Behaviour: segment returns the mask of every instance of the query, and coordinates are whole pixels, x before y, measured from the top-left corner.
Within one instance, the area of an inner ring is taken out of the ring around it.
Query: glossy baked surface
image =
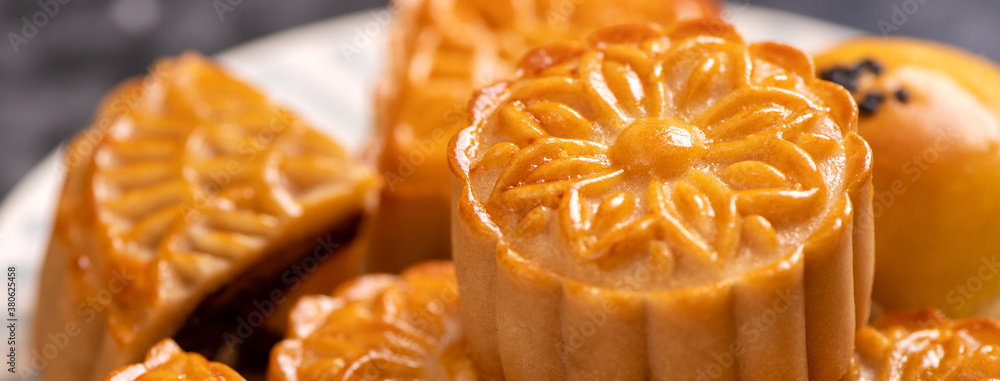
[[[165,339],[151,348],[144,362],[120,368],[107,376],[106,381],[242,381],[246,381],[237,372],[222,364],[208,361],[199,354],[186,353],[171,340]]]
[[[663,30],[652,26],[628,25],[600,30],[583,43],[560,43],[527,54],[513,79],[482,89],[471,104],[473,123],[453,138],[451,163],[456,204],[454,208],[455,257],[463,298],[469,339],[478,364],[492,373],[515,378],[599,379],[613,375],[615,367],[629,369],[620,379],[694,377],[712,362],[709,355],[733,342],[750,347],[737,356],[742,367],[722,371],[732,377],[752,380],[768,367],[775,377],[827,379],[846,370],[855,323],[866,321],[871,272],[870,149],[856,133],[856,106],[841,86],[815,78],[812,59],[793,48],[775,43],[747,44],[728,24],[708,20],[676,24]],[[792,313],[782,316],[783,331],[761,341],[739,327],[778,301],[779,295],[790,295]],[[578,345],[567,332],[581,329],[597,314],[609,320]],[[552,366],[526,367],[533,356]],[[555,350],[542,347],[544,340],[558,343]]]
[[[953,316],[988,315],[1000,318],[1000,279],[995,256],[1000,252],[1000,224],[996,223],[1000,202],[996,196],[1000,190],[1000,67],[970,53],[932,42],[901,38],[870,38],[848,41],[817,56],[817,67],[820,72],[847,85],[863,109],[859,122],[859,132],[872,146],[874,153],[874,211],[876,219],[876,263],[874,300],[888,308],[923,308],[934,306]],[[864,64],[867,59],[876,67]]]
[[[979,317],[951,321],[935,309],[898,312],[878,318],[872,325],[859,331],[857,338],[857,347],[859,368],[852,371],[846,380],[897,381],[948,380],[952,381],[979,380],[1000,378],[1000,322],[992,319]]]
[[[525,79],[484,91],[482,116],[476,119],[478,144],[469,164],[473,192],[512,247],[535,261],[568,277],[611,288],[639,265],[658,269],[644,290],[688,287],[718,281],[777,260],[803,243],[865,170],[853,155],[866,153],[853,132],[853,106],[833,84],[814,80],[808,57],[788,47],[774,44],[747,45],[728,29],[715,36],[698,30],[681,30],[670,36],[658,36],[650,30],[621,28],[590,37],[595,50],[569,45],[538,51],[527,58],[521,69]],[[493,92],[504,92],[501,104],[486,104]]]
[[[91,280],[110,278],[112,270],[140,275],[111,305],[111,327],[114,334],[125,340],[151,305],[163,299],[171,300],[193,289],[211,288],[257,259],[268,249],[281,244],[288,229],[311,229],[320,222],[312,208],[328,207],[327,213],[344,214],[360,208],[359,181],[373,182],[335,143],[307,127],[291,113],[269,104],[261,94],[234,80],[207,61],[191,55],[177,59],[158,63],[152,77],[145,80],[152,86],[127,88],[139,97],[110,98],[98,118],[98,128],[108,125],[103,139],[95,148],[93,162],[78,165],[92,165],[94,174],[83,194],[92,195],[92,204],[100,250],[70,262],[77,266],[71,273],[86,285]],[[71,163],[76,145],[69,152]]]
[[[331,296],[311,296],[302,299],[293,310],[287,339],[277,345],[272,352],[269,380],[280,381],[404,379],[472,381],[478,379],[465,350],[459,311],[458,291],[454,276],[454,268],[450,262],[429,262],[409,268],[400,275],[365,275],[342,286]]]
[[[648,0],[626,1],[594,0],[581,1],[545,0],[514,1],[508,0],[405,0],[393,2],[395,17],[390,43],[389,67],[377,90],[375,150],[379,169],[386,181],[372,241],[373,253],[368,265],[377,271],[398,271],[417,260],[448,257],[450,243],[447,229],[450,198],[446,155],[448,140],[456,131],[467,126],[467,104],[474,91],[511,75],[524,54],[533,47],[565,39],[578,39],[598,28],[627,22],[650,22],[667,25],[677,21],[716,15],[718,11],[715,0]]]
[[[100,300],[98,320],[86,316],[86,335],[75,341],[58,365],[45,368],[49,375],[64,371],[81,378],[103,376],[110,368],[138,360],[155,341],[178,333],[204,300],[212,299],[217,310],[250,303],[252,298],[219,295],[231,285],[248,289],[265,287],[287,267],[309,255],[334,254],[356,230],[355,224],[378,181],[373,174],[333,141],[309,127],[294,114],[269,102],[263,95],[197,54],[187,54],[153,64],[148,76],[123,83],[104,99],[91,126],[80,133],[65,149],[67,173],[49,249],[42,290],[49,297],[40,302],[38,332],[41,339],[82,318],[74,306],[92,300]],[[336,256],[327,263],[336,268],[325,274],[325,290],[360,271],[359,258]],[[219,347],[221,332],[217,335],[192,334],[194,341],[215,341],[207,347]],[[188,350],[216,351],[176,338]],[[283,326],[281,309],[267,328]],[[197,318],[196,323],[218,318],[210,315]],[[289,285],[278,283],[274,287],[281,289]]]

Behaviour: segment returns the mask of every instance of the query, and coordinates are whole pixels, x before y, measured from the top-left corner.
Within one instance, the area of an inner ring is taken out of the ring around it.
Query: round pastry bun
[[[937,307],[954,316],[985,315],[1000,316],[1000,263],[997,258],[1000,254],[1000,175],[1000,71],[996,65],[969,53],[936,43],[904,38],[863,38],[846,42],[816,57],[816,64],[822,78],[841,83],[851,91],[860,106],[859,133],[871,144],[874,154],[874,215],[876,219],[876,262],[874,301],[889,309]]]

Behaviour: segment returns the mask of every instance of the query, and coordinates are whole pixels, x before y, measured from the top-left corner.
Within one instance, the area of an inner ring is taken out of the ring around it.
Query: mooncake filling
[[[290,295],[312,276],[323,276],[314,272],[325,262],[342,253],[342,247],[353,241],[357,233],[361,218],[360,214],[344,221],[343,225],[323,235],[323,244],[333,246],[329,251],[312,238],[280,248],[281,254],[264,256],[264,261],[252,266],[221,289],[207,296],[187,318],[184,324],[172,338],[186,351],[201,353],[207,358],[227,364],[244,374],[264,374],[271,348],[284,337],[283,325],[272,320],[285,320],[277,313],[287,311],[286,304],[294,303]]]

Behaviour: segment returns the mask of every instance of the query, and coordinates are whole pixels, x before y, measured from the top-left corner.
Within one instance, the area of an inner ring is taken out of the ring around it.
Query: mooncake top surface
[[[570,278],[615,289],[639,272],[650,278],[631,289],[644,291],[682,288],[722,281],[780,259],[798,250],[830,223],[843,223],[851,211],[847,193],[868,172],[869,149],[856,133],[857,110],[848,92],[836,84],[816,79],[811,58],[793,48],[775,43],[747,44],[730,26],[721,22],[705,20],[678,24],[665,32],[657,26],[627,25],[600,30],[583,43],[564,43],[537,49],[523,59],[515,79],[483,89],[473,103],[473,125],[455,138],[451,168],[467,182],[468,193],[487,226],[499,234],[501,246],[512,249],[531,262]]]

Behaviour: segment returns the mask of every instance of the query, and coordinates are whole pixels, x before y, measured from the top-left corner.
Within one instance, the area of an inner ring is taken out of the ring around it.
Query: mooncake
[[[464,332],[460,321],[458,292],[452,264],[448,262],[427,262],[409,268],[400,275],[376,274],[362,276],[345,284],[330,296],[304,296],[291,312],[288,337],[273,349],[269,370],[269,381],[370,380],[404,380],[473,381],[479,379],[464,347]]]
[[[791,47],[775,43],[746,44],[731,26],[716,20],[698,20],[663,28],[652,25],[625,25],[597,31],[584,42],[557,43],[528,53],[512,79],[481,89],[471,105],[472,121],[452,139],[449,160],[453,190],[453,251],[469,354],[484,377],[511,380],[669,380],[706,378],[724,380],[837,380],[846,373],[852,360],[854,332],[867,321],[872,271],[871,150],[856,133],[857,109],[848,92],[836,84],[816,78],[812,59]]]
[[[600,27],[629,22],[650,22],[669,24],[677,20],[714,16],[718,11],[714,0],[647,0],[625,1],[597,0],[536,0],[522,1],[500,0],[397,0],[390,7],[394,14],[386,71],[378,88],[375,108],[376,138],[371,154],[385,183],[381,192],[378,212],[374,219],[367,267],[369,271],[396,272],[420,260],[450,258],[449,222],[450,191],[446,156],[448,139],[466,124],[466,107],[473,90],[512,74],[519,59],[530,49],[540,44],[568,38],[579,38]]]
[[[893,313],[877,318],[873,324],[859,331],[857,337],[857,362],[845,381],[923,381],[938,380],[961,381],[991,380],[1000,378],[1000,322],[983,316],[952,321],[936,310],[908,310]]]
[[[172,337],[184,349],[230,364],[242,372],[244,367],[263,369],[271,345],[279,340],[285,328],[284,317],[299,294],[331,290],[339,281],[360,273],[362,250],[351,244],[378,182],[374,173],[290,112],[269,103],[263,95],[198,55],[189,54],[158,62],[147,77],[123,83],[102,102],[93,124],[66,146],[64,162],[67,172],[42,277],[36,327],[38,363],[47,362],[41,374],[48,380],[98,380],[118,366],[138,362],[155,341]]]
[[[104,381],[246,381],[238,373],[223,364],[207,361],[202,355],[183,352],[177,344],[169,339],[165,339],[151,348],[144,362],[120,368],[108,375]]]

